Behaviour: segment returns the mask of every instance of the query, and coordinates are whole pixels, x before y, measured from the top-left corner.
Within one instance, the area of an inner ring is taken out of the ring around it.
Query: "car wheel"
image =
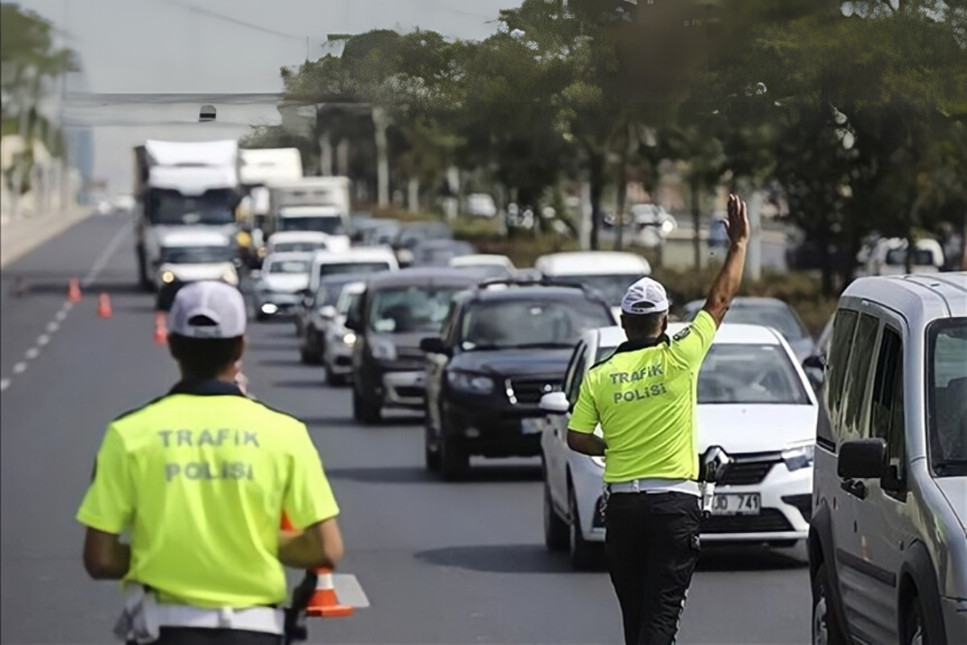
[[[303,364],[310,365],[314,363],[313,356],[309,350],[304,347],[300,347],[300,362]]]
[[[456,481],[465,477],[469,468],[469,455],[465,449],[452,437],[448,437],[445,432],[441,432],[439,440],[439,455],[441,472],[445,479],[451,481]]]
[[[435,473],[440,472],[441,468],[441,454],[439,445],[433,447],[433,441],[431,437],[432,431],[429,425],[429,421],[427,421],[424,434],[424,448],[425,466],[428,471]]]
[[[570,517],[569,528],[569,558],[573,568],[579,570],[585,570],[593,566],[596,554],[592,544],[587,543],[583,536],[577,505],[576,498],[574,494],[573,487],[569,487],[569,513]]]
[[[559,517],[553,506],[549,484],[547,480],[545,470],[545,475],[543,487],[543,520],[545,545],[548,550],[554,552],[562,552],[568,549],[569,545],[569,535],[567,523]]]
[[[923,645],[927,642],[923,620],[923,611],[919,597],[914,597],[910,602],[904,624],[904,629],[902,645]]]
[[[382,411],[380,402],[368,400],[360,393],[357,387],[353,387],[353,408],[354,418],[361,423],[369,425],[374,425],[380,422],[382,417],[381,413]]]
[[[832,601],[829,595],[830,584],[826,562],[821,562],[812,577],[812,645],[846,645],[847,641],[836,618]]]

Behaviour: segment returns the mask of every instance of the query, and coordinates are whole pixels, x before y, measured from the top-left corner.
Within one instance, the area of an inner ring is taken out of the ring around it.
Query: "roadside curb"
[[[6,216],[0,224],[0,268],[5,268],[42,244],[90,216],[93,212],[93,208],[79,207],[69,211],[17,220],[12,220]]]

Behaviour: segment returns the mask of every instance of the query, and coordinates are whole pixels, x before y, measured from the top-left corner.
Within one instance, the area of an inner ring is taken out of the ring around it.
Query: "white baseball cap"
[[[216,339],[236,338],[245,334],[247,318],[246,306],[242,294],[237,288],[219,281],[200,281],[187,284],[179,289],[174,299],[168,318],[169,333],[191,338]]]
[[[665,288],[658,282],[648,277],[640,279],[628,288],[622,300],[621,307],[622,312],[631,315],[641,315],[666,312],[670,308]]]

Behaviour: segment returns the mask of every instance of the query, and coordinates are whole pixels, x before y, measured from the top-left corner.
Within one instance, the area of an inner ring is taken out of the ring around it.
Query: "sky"
[[[356,34],[379,28],[410,30],[417,27],[436,31],[453,38],[483,39],[495,32],[499,9],[517,6],[520,0],[13,0],[52,22],[81,60],[83,76],[75,75],[68,83],[68,92],[177,94],[184,93],[228,94],[281,92],[280,68],[302,64],[306,57],[319,58],[329,51],[323,47],[328,34]],[[132,178],[132,148],[147,139],[199,140],[241,137],[250,131],[249,124],[279,122],[274,103],[220,106],[217,124],[197,124],[198,104],[157,105],[150,102],[102,107],[67,104],[67,118],[98,126],[93,128],[93,178],[107,183],[109,193],[129,192]]]
[[[361,33],[375,28],[432,29],[453,37],[477,39],[493,34],[499,9],[519,4],[514,0],[17,0],[22,7],[32,9],[70,35],[69,44],[81,55],[88,91],[100,93],[280,92],[279,68],[299,64],[306,58],[307,44],[311,59],[322,55],[327,34]]]

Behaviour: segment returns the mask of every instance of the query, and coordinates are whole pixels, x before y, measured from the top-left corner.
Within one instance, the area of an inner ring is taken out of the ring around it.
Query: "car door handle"
[[[868,490],[864,482],[850,479],[852,480],[846,480],[841,483],[841,487],[845,492],[862,500],[866,498],[868,493]]]

